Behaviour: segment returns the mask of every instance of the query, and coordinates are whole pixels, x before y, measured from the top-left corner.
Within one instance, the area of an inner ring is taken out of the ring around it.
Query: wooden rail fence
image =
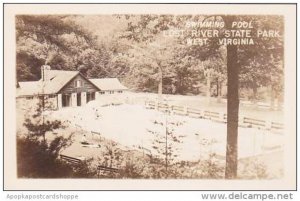
[[[147,109],[154,109],[163,112],[169,112],[170,114],[174,114],[178,115],[187,116],[195,118],[208,119],[214,121],[223,123],[227,123],[227,114],[225,113],[212,111],[204,110],[188,107],[179,106],[173,105],[169,105],[165,103],[160,103],[152,101],[146,101],[145,104]],[[284,127],[283,123],[269,121],[253,118],[240,116],[239,119],[239,126],[242,127],[246,127],[251,128],[251,127],[260,129],[269,130],[280,133],[283,131]]]

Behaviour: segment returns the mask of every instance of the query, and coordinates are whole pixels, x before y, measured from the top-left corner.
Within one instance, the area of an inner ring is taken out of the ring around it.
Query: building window
[[[100,91],[100,94],[105,94],[105,92],[104,91]]]
[[[108,93],[113,94],[114,94],[114,91],[111,91]]]
[[[122,93],[124,91],[119,90],[118,93]]]
[[[83,82],[80,80],[76,80],[75,83],[75,88],[79,88],[83,86]]]

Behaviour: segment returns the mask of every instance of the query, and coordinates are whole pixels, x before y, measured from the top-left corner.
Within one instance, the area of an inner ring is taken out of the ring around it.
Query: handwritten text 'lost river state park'
[[[174,29],[168,30],[163,32],[164,36],[183,38],[186,40],[187,45],[206,45],[209,38],[218,38],[220,45],[254,45],[255,38],[277,38],[281,37],[279,30],[254,29],[252,22],[247,22],[243,21],[241,22],[233,22],[231,28],[232,29],[223,29],[222,24],[204,24],[206,23],[198,24],[196,23],[192,24],[190,23],[186,25],[186,29]]]

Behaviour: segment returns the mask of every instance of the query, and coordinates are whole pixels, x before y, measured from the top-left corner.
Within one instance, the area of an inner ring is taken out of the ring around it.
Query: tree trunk
[[[239,68],[237,60],[238,60],[237,51],[237,46],[231,45],[227,45],[227,74],[228,78],[227,93],[227,135],[226,158],[226,162],[225,179],[232,179],[236,178],[237,174],[238,156],[238,126],[239,104],[239,99],[238,95],[239,87]],[[230,16],[226,16],[225,22],[228,28],[230,27],[234,17]]]
[[[274,90],[272,86],[270,86],[270,110],[274,110],[275,108],[275,95]]]
[[[206,94],[207,104],[210,104],[211,90],[210,92],[211,88],[211,74],[209,70],[207,72],[206,81],[207,79],[206,88]]]
[[[45,144],[46,142],[46,136],[45,135],[46,131],[44,131],[45,129],[45,119],[44,115],[45,107],[45,97],[46,96],[42,95],[42,109],[41,113],[42,119],[43,133],[43,140]],[[43,92],[44,94],[44,91]]]
[[[252,87],[253,93],[252,97],[252,101],[255,106],[257,106],[257,88],[256,84],[253,84]]]
[[[162,92],[163,80],[163,76],[161,67],[159,65],[158,70],[159,70],[158,74],[159,78],[158,91],[158,96],[160,100],[162,97]]]
[[[222,92],[222,82],[219,82],[219,80],[217,80],[217,102],[220,103],[221,102]]]

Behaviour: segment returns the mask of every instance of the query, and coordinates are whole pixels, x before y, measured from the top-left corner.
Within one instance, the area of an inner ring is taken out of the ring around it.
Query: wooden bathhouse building
[[[128,89],[123,85],[120,82],[117,78],[88,79],[78,71],[51,70],[51,67],[47,65],[43,65],[41,68],[41,79],[37,81],[33,81],[19,82],[17,85],[17,99],[26,99],[28,100],[36,98],[41,98],[46,99],[51,102],[51,103],[55,109],[59,109],[63,107],[75,107],[84,105],[90,101],[97,99],[104,95],[109,94],[122,93]]]

